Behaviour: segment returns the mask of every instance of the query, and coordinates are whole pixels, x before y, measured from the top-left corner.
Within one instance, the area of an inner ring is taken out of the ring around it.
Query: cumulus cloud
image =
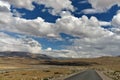
[[[54,15],[56,15],[60,13],[61,13],[62,10],[65,10],[70,11],[68,10],[73,11],[74,11],[74,7],[72,6],[72,2],[69,0],[3,0],[1,1],[7,2],[11,5],[15,6],[13,7],[21,8],[25,8],[29,10],[32,10],[36,7],[33,5],[33,1],[34,2],[41,5],[41,4],[45,5],[46,8],[49,8],[49,12]]]
[[[84,56],[88,57],[86,56],[90,57],[94,57],[107,56],[115,55],[119,55],[119,53],[120,49],[119,51],[120,46],[119,43],[120,45],[119,39],[120,41],[120,36],[116,35],[112,35],[110,36],[104,37],[93,39],[89,38],[79,39],[74,40],[74,42],[73,46],[69,46],[68,49],[75,51],[77,54],[77,55],[81,57],[81,56],[84,57],[82,56],[86,57]]]
[[[43,21],[45,20],[39,17],[37,19],[29,20],[17,17],[13,17],[11,12],[4,13],[0,13],[1,18],[0,21],[1,25],[0,23],[0,29],[2,30],[6,30],[14,32],[26,34],[38,36],[43,37],[51,37],[55,38],[59,37],[60,32],[61,33],[64,33],[72,35],[78,37],[100,37],[108,34],[109,36],[111,33],[111,32],[107,30],[105,30],[104,28],[100,28],[102,27],[100,26],[104,24],[99,22],[101,21],[99,21],[96,17],[91,17],[89,20],[87,16],[83,16],[80,18],[75,17],[70,14],[70,13],[66,11],[67,12],[62,12],[61,14],[61,18],[58,19],[57,18],[56,23],[50,23]],[[105,24],[106,24],[108,23],[103,23]]]
[[[17,18],[15,18],[16,24],[14,24],[15,29],[16,27],[16,32],[21,32],[32,35],[37,36],[39,36],[42,37],[40,36],[45,37],[54,37],[58,36],[54,33],[57,33],[55,32],[54,27],[52,23],[44,22],[44,20],[43,19],[38,17],[38,18],[33,20],[29,20]]]
[[[36,53],[40,53],[41,51],[41,45],[36,41],[30,38],[15,38],[8,35],[2,32],[0,32],[0,38],[1,36],[0,41],[0,51],[20,51],[25,52]]]
[[[119,13],[113,17],[112,21],[112,25],[115,27],[120,28],[120,13]]]
[[[111,35],[112,33],[110,31],[106,30],[100,26],[103,24],[100,25],[100,23],[97,19],[96,17],[91,17],[89,20],[87,16],[83,16],[80,18],[75,17],[71,15],[66,15],[68,16],[63,16],[63,17],[57,20],[55,25],[57,26],[57,30],[59,30],[56,32],[63,33],[64,33],[79,37],[90,37],[95,38],[93,37],[97,38],[95,37],[100,37],[108,35]]]
[[[57,35],[54,29],[54,27],[52,23],[44,22],[44,20],[42,18],[38,17],[38,18],[33,20],[29,20],[17,17],[13,17],[11,13],[0,13],[1,18],[0,21],[0,30],[4,30],[18,33],[27,34],[35,36],[37,36],[42,37],[40,36],[44,37],[42,36],[47,37],[56,37]]]
[[[101,13],[101,12],[104,12],[111,8],[112,6],[117,5],[120,6],[120,0],[88,0],[88,1],[92,5],[93,9],[92,10],[85,10],[84,12],[90,13],[90,12],[93,13],[93,12],[100,12]],[[89,12],[89,11],[91,11]],[[93,10],[94,9],[94,10]]]
[[[35,1],[39,3],[39,4],[43,4],[46,5],[44,6],[48,8],[52,8],[54,9],[50,9],[50,13],[52,13],[54,15],[61,13],[62,10],[67,10],[67,11],[71,10],[69,11],[74,11],[74,7],[72,6],[72,2],[69,0],[39,0]]]
[[[120,13],[116,13],[118,14],[114,15],[112,20],[111,23],[113,27],[112,29],[111,27],[111,31],[112,31],[117,34],[119,35],[120,33]]]
[[[34,8],[34,5],[33,7],[32,2],[35,0],[3,0],[1,1],[7,2],[11,5],[12,5],[18,8],[25,8],[31,10],[35,9]]]
[[[2,8],[1,8],[3,12],[5,12],[3,10],[6,9],[4,10],[8,10],[6,11],[10,10],[10,4],[8,2],[0,1],[0,7],[4,7]],[[5,9],[3,9],[3,8],[4,8]]]
[[[91,19],[84,15],[83,16],[79,18],[74,16],[70,14],[69,10],[73,11],[74,9],[75,8],[71,5],[71,1],[69,0],[36,0],[38,1],[32,0],[1,0],[0,3],[0,30],[2,30],[14,32],[19,33],[36,36],[42,37],[53,38],[60,38],[60,33],[62,33],[69,34],[69,35],[77,37],[79,39],[72,39],[73,43],[74,44],[68,47],[67,45],[65,50],[56,50],[49,48],[45,50],[42,50],[41,54],[42,53],[59,57],[70,57],[74,58],[83,57],[95,57],[109,55],[118,55],[119,50],[120,46],[119,47],[120,42],[120,38],[119,34],[115,34],[118,33],[120,30],[120,15],[119,13],[113,17],[112,22],[113,23],[103,21],[99,21],[96,17],[92,16]],[[1,38],[0,39],[0,51],[25,51],[30,52],[37,53],[41,51],[41,45],[36,41],[32,39],[15,38],[3,33],[0,33]],[[55,23],[52,23],[46,22],[40,17],[39,17],[35,19],[29,20],[21,18],[20,17],[21,15],[17,13],[18,12],[12,13],[10,11],[10,5],[14,5],[16,7],[21,8],[25,8],[31,10],[35,9],[34,8],[34,4],[33,6],[32,2],[38,2],[36,1],[40,2],[37,4],[43,4],[48,8],[53,8],[51,12],[52,14],[57,15],[55,14],[60,14],[61,18],[57,19]],[[103,11],[108,9],[115,3],[119,4],[119,0],[115,1],[112,0],[106,4],[101,4],[103,3],[99,0],[97,0],[93,2],[93,0],[89,0],[89,1],[92,5],[92,7],[96,10]],[[101,27],[102,26],[108,26],[110,25],[114,26],[114,31],[110,31]],[[16,13],[16,17],[14,17],[12,16]],[[61,11],[65,9],[68,11]],[[5,3],[6,4],[1,4],[1,3]],[[106,2],[105,0],[104,3]],[[108,5],[107,7],[105,6]]]
[[[87,16],[83,16],[80,18],[75,17],[70,14],[69,12],[65,12],[61,13],[61,17],[63,17],[58,19],[57,18],[56,23],[53,23],[45,22],[44,19],[43,19],[39,17],[37,19],[29,20],[17,17],[13,17],[11,12],[6,13],[4,12],[5,13],[0,13],[1,18],[0,21],[1,25],[0,23],[0,29],[3,30],[15,32],[20,33],[32,35],[36,36],[45,37],[59,38],[60,34],[59,36],[60,33],[64,33],[72,35],[78,37],[97,37],[104,36],[106,34],[110,34],[110,32],[101,27],[99,20],[98,21],[96,17],[91,17],[89,20]]]
[[[120,42],[120,36],[115,34],[107,36],[104,37],[94,38],[88,38],[76,39],[72,39],[73,43],[71,46],[66,46],[66,49],[60,50],[52,50],[50,51],[46,50],[41,52],[44,54],[49,55],[55,57],[64,57],[79,58],[84,58],[82,57],[86,58],[90,58],[104,56],[115,56],[119,55],[119,53],[120,49],[119,51],[120,45],[119,46]]]

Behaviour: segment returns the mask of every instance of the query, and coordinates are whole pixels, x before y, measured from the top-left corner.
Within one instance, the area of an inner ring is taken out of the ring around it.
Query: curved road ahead
[[[85,71],[80,73],[72,76],[68,78],[64,79],[65,80],[103,80],[98,74],[95,70],[87,70]]]

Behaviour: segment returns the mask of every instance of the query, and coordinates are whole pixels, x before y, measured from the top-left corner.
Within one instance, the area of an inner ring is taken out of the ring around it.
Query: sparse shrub
[[[43,72],[50,72],[50,70],[43,70]]]
[[[62,74],[59,72],[54,72],[54,74]]]
[[[4,74],[4,76],[9,76],[9,74]]]
[[[26,73],[22,73],[22,75],[28,75]]]
[[[107,75],[114,80],[120,80],[120,71],[112,71],[110,72],[106,72],[106,76]]]

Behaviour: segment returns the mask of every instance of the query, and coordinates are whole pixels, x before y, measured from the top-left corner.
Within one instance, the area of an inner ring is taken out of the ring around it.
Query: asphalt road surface
[[[85,71],[72,76],[65,79],[63,80],[103,80],[98,74],[95,70],[87,70]]]

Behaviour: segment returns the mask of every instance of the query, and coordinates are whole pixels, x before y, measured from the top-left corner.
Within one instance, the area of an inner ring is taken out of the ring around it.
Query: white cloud
[[[36,53],[40,53],[41,51],[41,45],[36,41],[32,39],[28,38],[15,38],[8,35],[2,32],[0,32],[0,37],[1,35],[0,42],[0,51],[20,51],[25,52]]]
[[[117,13],[117,14],[113,16],[113,18],[111,22],[111,24],[113,28],[111,28],[111,32],[112,31],[118,35],[120,35],[120,13]]]
[[[49,56],[56,57],[61,57],[76,58],[91,58],[95,57],[108,56],[115,56],[119,55],[120,43],[120,36],[115,34],[112,34],[114,35],[104,37],[96,38],[89,38],[77,39],[73,39],[74,44],[70,46],[66,46],[66,49],[60,50],[52,50],[50,51],[46,50],[42,51],[42,54],[51,55]]]
[[[36,2],[37,4],[41,4],[45,5],[46,8],[51,8],[53,9],[49,9],[50,13],[54,15],[61,13],[62,10],[65,9],[69,11],[70,9],[70,11],[74,11],[74,8],[71,3],[73,3],[69,0],[3,0],[0,2],[4,2],[3,1],[10,3],[9,4],[14,6],[18,8],[25,8],[29,10],[32,10],[36,7],[31,3]]]
[[[48,51],[52,51],[52,48],[48,47],[46,50]]]
[[[75,51],[76,54],[77,52],[77,56],[82,57],[93,57],[108,56],[112,56],[119,55],[119,51],[120,45],[119,46],[120,42],[119,43],[120,39],[120,36],[114,35],[110,36],[104,37],[93,39],[89,38],[79,39],[73,40],[74,42],[73,46],[69,46],[68,49],[71,50]]]
[[[94,14],[99,12],[99,10],[93,9],[85,9],[81,11],[85,14]]]
[[[77,55],[75,51],[69,50],[55,50],[47,51],[49,50],[44,50],[40,53],[44,54],[54,57],[60,57],[73,58],[78,58],[80,56]]]
[[[0,29],[3,30],[7,30],[9,31],[21,33],[33,35],[43,37],[49,37],[58,38],[60,33],[64,33],[69,34],[73,36],[82,37],[100,37],[106,35],[110,35],[111,33],[110,31],[106,30],[103,28],[101,28],[101,25],[103,25],[103,22],[101,22],[95,17],[91,17],[89,20],[87,16],[83,16],[80,18],[79,18],[72,16],[69,12],[65,12],[65,11],[61,13],[61,16],[62,18],[57,19],[55,24],[53,23],[49,23],[44,21],[42,18],[38,17],[37,19],[29,20],[21,18],[15,17],[13,17],[11,12],[5,13],[0,13],[1,18],[0,21],[1,25],[0,23]],[[104,21],[104,25],[108,24],[107,22],[105,23]],[[57,4],[57,1],[56,2]],[[59,1],[58,2],[59,4]]]
[[[88,0],[88,2],[92,5],[93,9],[96,9],[92,11],[94,12],[96,10],[101,13],[102,12],[104,12],[111,8],[112,6],[116,5],[120,6],[120,0]]]
[[[111,28],[111,31],[117,34],[118,35],[120,35],[120,28]]]
[[[16,28],[16,32],[22,32],[28,34],[35,35],[35,36],[50,37],[54,37],[58,36],[54,33],[56,33],[54,29],[54,27],[52,23],[44,22],[44,20],[43,19],[38,17],[37,19],[31,20],[22,19],[18,18],[15,18],[16,24],[13,26]]]
[[[4,7],[5,11],[6,9],[10,10],[10,4],[8,2],[0,1],[0,7]]]
[[[54,37],[58,36],[55,31],[54,28],[53,24],[52,23],[44,22],[45,21],[41,18],[39,17],[36,19],[32,20],[22,19],[24,18],[13,17],[11,13],[0,13],[1,18],[0,21],[0,30],[4,30],[14,32],[25,34],[34,35],[32,36],[47,37]]]
[[[120,28],[120,13],[119,13],[113,17],[112,21],[112,25],[117,28]]]
[[[0,30],[4,30],[9,31],[20,33],[27,34],[35,36],[46,37],[59,38],[59,34],[62,33],[71,34],[69,35],[80,37],[100,37],[105,35],[106,34],[111,34],[111,32],[106,30],[103,27],[102,29],[99,21],[96,17],[91,17],[89,20],[87,16],[83,16],[80,18],[78,18],[73,16],[68,12],[62,12],[61,15],[62,18],[57,19],[56,22],[57,23],[51,23],[45,22],[42,18],[38,17],[37,19],[29,20],[21,18],[15,17],[12,16],[12,13],[8,12],[10,13],[0,13],[1,18],[0,21],[1,25],[0,23]]]
[[[111,22],[101,21],[99,21],[99,24],[102,26],[111,26]]]
[[[96,17],[91,17],[89,20],[87,16],[83,16],[80,18],[75,17],[71,15],[66,15],[68,16],[63,16],[63,17],[57,20],[55,26],[57,26],[57,30],[59,30],[56,32],[63,33],[64,33],[79,37],[89,37],[93,38],[100,37],[108,35],[110,35],[113,33],[109,31],[104,29],[104,28],[101,27],[101,25],[103,25],[102,23],[100,26],[100,22],[98,21]]]
[[[53,8],[54,9],[49,11],[54,15],[58,14],[62,12],[62,10],[66,9],[67,10],[74,11],[74,6],[73,8],[71,0],[37,0],[36,2],[40,4],[44,4],[45,6],[45,7],[49,8]]]
[[[75,58],[80,57],[95,57],[107,55],[118,55],[120,46],[119,47],[120,42],[120,38],[119,34],[116,34],[115,35],[116,32],[118,33],[120,28],[120,14],[118,14],[113,17],[112,24],[115,27],[116,31],[114,30],[113,32],[110,31],[101,27],[102,26],[106,26],[111,25],[110,22],[100,21],[95,17],[91,17],[89,20],[87,16],[83,16],[79,18],[75,17],[76,16],[71,15],[69,11],[65,11],[61,12],[63,9],[72,10],[70,11],[74,10],[70,0],[66,0],[62,1],[66,4],[61,3],[61,0],[56,0],[56,2],[53,2],[53,0],[41,0],[40,3],[41,4],[45,4],[46,7],[52,7],[53,9],[52,13],[56,14],[60,13],[61,17],[62,18],[57,19],[56,22],[57,23],[53,23],[45,22],[43,18],[38,17],[37,19],[29,20],[17,17],[13,17],[13,12],[12,14],[9,10],[10,4],[11,4],[19,8],[24,8],[32,10],[34,7],[31,2],[32,2],[32,0],[23,0],[23,2],[20,1],[22,0],[17,0],[22,3],[19,3],[15,0],[4,0],[10,2],[5,4],[7,5],[1,5],[0,8],[0,30],[10,31],[13,32],[25,34],[42,37],[58,38],[60,37],[60,33],[64,33],[69,34],[69,35],[78,37],[80,39],[73,39],[74,44],[72,46],[68,47],[67,46],[67,50],[54,50],[50,48],[49,47],[46,51],[42,50],[43,53],[55,56],[62,57],[71,57]],[[0,33],[2,37],[0,39],[0,50],[7,51],[15,51],[13,50],[22,51],[26,51],[36,53],[41,51],[41,47],[39,43],[32,39],[17,39],[5,34],[1,33]],[[94,5],[94,3],[92,4],[93,8],[103,10],[103,7],[100,7],[102,3],[98,4]],[[111,3],[107,3],[106,5],[112,5]],[[111,7],[107,7],[107,9],[109,8]]]
[[[24,13],[20,13],[15,9],[14,8],[12,12],[13,16],[17,17],[21,17],[26,14]]]
[[[1,1],[5,1],[14,6],[18,8],[25,8],[31,10],[35,9],[34,8],[34,5],[33,7],[32,2],[35,0],[3,0]]]

